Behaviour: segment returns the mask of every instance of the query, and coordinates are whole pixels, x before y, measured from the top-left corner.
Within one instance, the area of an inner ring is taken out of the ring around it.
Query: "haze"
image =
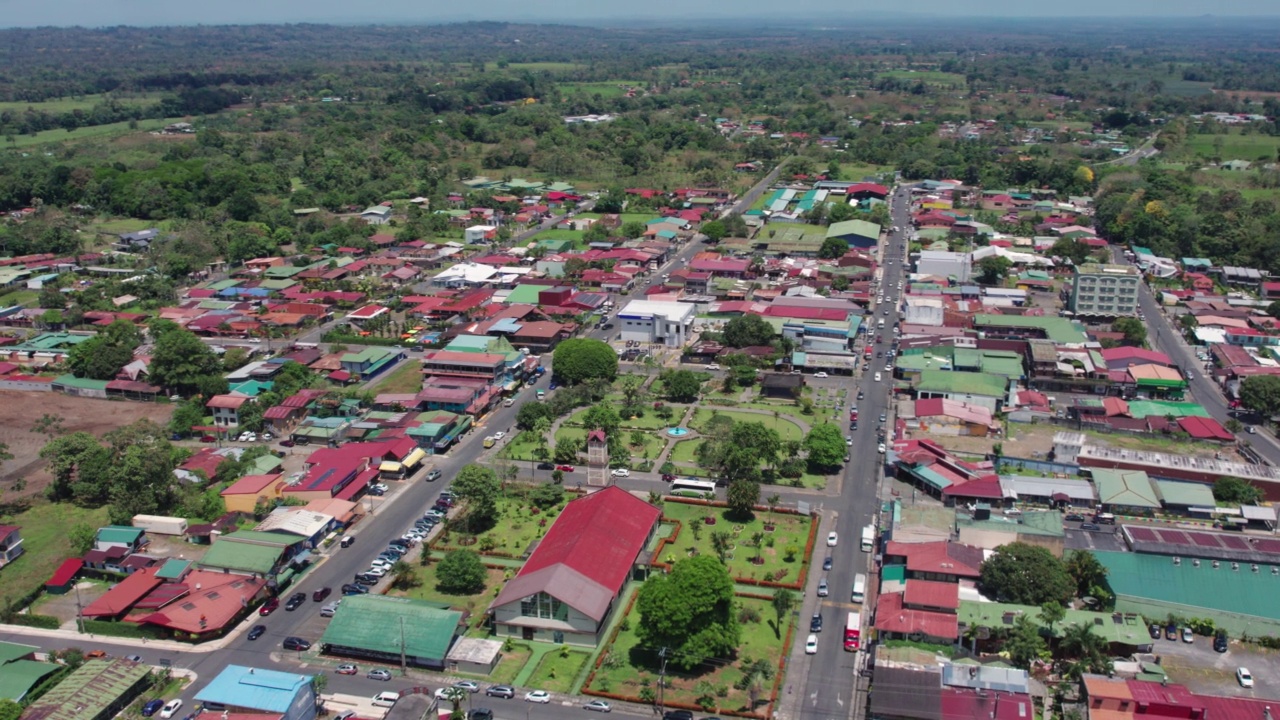
[[[909,0],[905,3],[858,0],[797,0],[781,5],[773,0],[652,0],[640,3],[581,0],[541,0],[532,3],[514,0],[488,0],[476,4],[437,1],[387,0],[366,4],[340,0],[230,0],[182,3],[169,0],[55,0],[39,3],[9,1],[0,3],[0,27],[227,24],[285,23],[435,23],[474,20],[565,23],[570,24],[632,20],[665,21],[733,19],[738,21],[754,19],[837,25],[872,16],[880,18],[997,17],[1163,17],[1211,15],[1224,16],[1280,15],[1280,3],[1270,0],[1079,0],[1069,3],[1043,3],[1008,0]]]

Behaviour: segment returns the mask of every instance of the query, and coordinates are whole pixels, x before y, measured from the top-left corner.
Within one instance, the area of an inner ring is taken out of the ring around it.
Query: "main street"
[[[871,589],[873,555],[859,550],[861,529],[875,519],[880,503],[877,493],[884,471],[884,456],[879,454],[876,430],[881,413],[886,413],[885,442],[890,446],[893,438],[891,404],[893,373],[884,371],[885,358],[872,356],[857,378],[848,380],[852,405],[858,388],[866,394],[859,402],[859,430],[852,432],[851,462],[847,466],[840,496],[827,499],[823,506],[823,539],[828,531],[837,530],[839,541],[835,548],[818,545],[796,632],[797,640],[802,646],[814,611],[823,615],[823,630],[818,635],[818,654],[811,656],[789,654],[793,658],[804,658],[789,673],[784,693],[799,692],[800,717],[810,720],[840,720],[865,714],[858,691],[860,665],[865,652],[847,653],[843,647],[844,628],[849,612],[861,612],[864,629],[870,625],[874,596],[868,591],[865,606],[851,603],[851,591],[856,573],[866,573]],[[867,328],[865,339],[880,351],[888,350],[895,336],[892,329],[897,322],[902,291],[896,287],[902,275],[904,233],[909,224],[909,188],[901,187],[891,198],[891,217],[900,232],[887,231],[881,259],[880,293],[886,302],[871,305],[872,309],[864,318]],[[831,595],[820,599],[816,597],[817,583],[825,576]],[[825,555],[833,556],[833,570],[823,573],[821,564]],[[877,333],[883,337],[883,342],[875,343]],[[884,329],[878,328],[879,320],[884,319]],[[878,372],[882,380],[874,381]]]

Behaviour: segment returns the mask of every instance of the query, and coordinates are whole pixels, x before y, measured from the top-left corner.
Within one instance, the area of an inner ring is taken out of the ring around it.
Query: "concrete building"
[[[280,716],[282,720],[314,720],[318,715],[317,696],[312,686],[311,676],[237,665],[228,665],[197,694],[195,699],[204,705],[205,709],[214,711],[267,713]]]
[[[1070,308],[1076,315],[1107,317],[1136,316],[1138,307],[1138,292],[1142,274],[1135,268],[1128,266],[1086,263],[1076,267],[1072,285]]]
[[[682,347],[688,342],[696,312],[695,305],[685,303],[636,300],[628,303],[617,315],[617,321],[621,328],[620,340],[662,344],[670,347]]]
[[[972,262],[970,256],[966,253],[930,250],[923,250],[918,254],[916,262],[916,274],[946,278],[950,278],[959,283],[969,282],[972,278]]]

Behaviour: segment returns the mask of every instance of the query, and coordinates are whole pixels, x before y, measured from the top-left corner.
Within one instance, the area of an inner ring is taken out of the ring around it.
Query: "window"
[[[568,606],[543,591],[533,596],[527,597],[521,600],[521,616],[545,619],[567,620]]]

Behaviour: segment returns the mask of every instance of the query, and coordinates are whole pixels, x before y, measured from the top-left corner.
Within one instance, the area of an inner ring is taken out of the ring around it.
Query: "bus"
[[[704,498],[708,492],[714,494],[717,485],[712,481],[706,480],[699,480],[691,478],[676,478],[671,485],[671,494],[692,497]]]
[[[859,650],[860,646],[861,620],[860,613],[856,612],[849,612],[844,637],[844,650],[850,652],[855,652]]]
[[[874,548],[875,538],[875,525],[869,524],[862,529],[861,540],[861,550],[864,552],[872,552]]]
[[[851,602],[861,604],[864,602],[867,579],[866,575],[862,573],[856,574],[851,593]]]

